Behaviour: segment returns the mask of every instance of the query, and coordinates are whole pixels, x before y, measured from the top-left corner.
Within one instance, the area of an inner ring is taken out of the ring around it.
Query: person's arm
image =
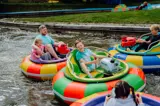
[[[147,41],[144,42],[148,44],[151,43],[151,40]]]
[[[65,43],[61,41],[59,42],[55,42],[53,38],[49,36],[48,36],[51,41],[51,44],[55,46],[58,46],[59,44],[63,44]]]
[[[35,45],[35,39],[34,42],[32,43],[32,48],[37,50],[38,52],[41,52],[41,49],[39,47]],[[36,39],[36,38],[35,38]]]
[[[86,60],[81,59],[80,58],[80,63],[84,63],[85,65],[92,64],[96,63],[98,61],[96,60],[91,61],[89,62],[84,61]]]
[[[65,44],[65,43],[61,41],[59,42],[54,42],[54,45],[57,46],[61,44]]]
[[[40,55],[34,55],[38,58],[40,58]]]
[[[98,58],[96,54],[94,53],[89,49],[87,49],[89,54],[95,58],[93,59],[97,59]]]
[[[111,98],[112,97],[108,97],[108,94],[105,99],[105,104],[107,104],[107,103]]]
[[[32,48],[36,49],[36,50],[40,49],[35,45],[35,40],[40,38],[38,36],[40,35],[36,36],[36,37],[33,42],[32,44]]]
[[[148,43],[152,43],[151,42],[154,37],[153,34],[148,41],[145,41],[145,43],[150,44]]]
[[[37,50],[39,49],[38,46],[36,46],[33,42],[32,47]]]
[[[36,58],[40,58],[40,55],[35,54],[37,53],[32,53],[34,57],[35,55]]]
[[[104,104],[104,106],[115,106],[115,102],[116,102],[114,98],[109,98],[111,97],[106,96]]]
[[[34,44],[32,44],[32,48],[36,50],[38,54],[42,55],[43,53],[44,52],[40,49],[42,48],[40,48]]]
[[[89,61],[90,62],[85,61],[81,55],[77,54],[76,53],[76,58],[80,63],[84,63],[85,65],[92,64],[97,62],[97,60]],[[90,57],[89,56],[89,58],[90,58]]]
[[[136,43],[141,43],[146,42],[146,41],[142,39],[138,39],[137,38]]]
[[[138,102],[138,106],[144,106],[144,104],[142,100],[142,97],[138,94],[136,95],[136,99]]]

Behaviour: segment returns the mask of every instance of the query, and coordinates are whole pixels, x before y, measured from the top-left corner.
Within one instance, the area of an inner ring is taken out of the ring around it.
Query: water
[[[36,32],[24,31],[17,28],[10,28],[0,27],[0,77],[0,106],[64,106],[64,104],[60,102],[55,99],[51,89],[51,81],[40,82],[36,82],[26,78],[21,72],[19,65],[21,61],[24,57],[30,53],[31,47],[33,40],[38,33]],[[113,32],[111,33],[94,33],[72,32],[68,32],[67,34],[63,32],[58,32],[58,34],[49,34],[57,41],[63,41],[69,44],[69,46],[73,45],[76,38],[77,39],[82,39],[86,45],[99,47],[103,48],[107,48],[114,45],[114,44],[119,43],[120,36],[124,34],[122,33]],[[149,74],[147,74],[147,85],[144,91],[150,93],[154,95],[160,96],[160,85],[157,85],[160,83],[160,79],[159,75]]]

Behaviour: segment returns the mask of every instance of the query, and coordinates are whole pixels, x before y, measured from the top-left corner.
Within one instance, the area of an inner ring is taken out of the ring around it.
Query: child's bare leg
[[[59,58],[56,53],[52,46],[53,45],[48,44],[45,46],[45,50],[51,54],[51,55],[57,59],[59,59]]]
[[[89,77],[92,78],[92,77],[88,69],[87,70],[87,66],[83,63],[81,63],[81,66],[82,68]]]

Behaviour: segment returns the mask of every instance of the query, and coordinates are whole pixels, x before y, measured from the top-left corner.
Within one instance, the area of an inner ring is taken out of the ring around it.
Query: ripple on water
[[[22,75],[21,70],[19,67],[20,62],[21,62],[23,57],[29,54],[31,50],[31,45],[33,41],[33,40],[38,33],[36,32],[31,32],[25,31],[15,28],[8,28],[0,27],[0,59],[0,106],[54,106],[65,106],[65,105],[55,99],[51,88],[51,81],[39,82],[33,81],[29,79]],[[84,42],[86,46],[94,46],[98,47],[105,48],[105,49],[119,42],[120,36],[125,34],[116,32],[108,33],[103,32],[99,33],[95,32],[97,33],[91,32],[93,33],[83,32],[69,32],[69,34],[67,34],[63,31],[62,33],[58,32],[58,34],[52,34],[52,36],[55,40],[56,41],[62,41],[68,43],[70,47],[71,46],[74,45],[74,41],[77,39],[82,39]],[[147,84],[145,90],[145,92],[160,96],[160,84],[159,86],[160,81],[160,77],[156,75],[152,74],[147,74]]]

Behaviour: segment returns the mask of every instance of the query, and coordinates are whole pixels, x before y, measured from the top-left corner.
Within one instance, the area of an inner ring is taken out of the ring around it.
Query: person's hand
[[[140,43],[146,42],[142,39],[139,39],[135,42]]]
[[[111,57],[111,55],[112,54],[108,53],[108,57]]]
[[[61,60],[63,58],[58,57],[57,60]]]
[[[60,45],[61,44],[65,44],[65,43],[61,41],[57,43]]]
[[[68,48],[68,43],[66,44],[67,46]]]
[[[40,58],[40,55],[37,55],[37,58]]]
[[[141,94],[136,94],[136,99],[138,103],[139,104],[143,103],[142,100],[141,96],[139,95]]]
[[[140,39],[138,39],[137,38],[136,43],[140,43]]]
[[[99,64],[99,59],[97,58],[93,61],[95,64]]]

